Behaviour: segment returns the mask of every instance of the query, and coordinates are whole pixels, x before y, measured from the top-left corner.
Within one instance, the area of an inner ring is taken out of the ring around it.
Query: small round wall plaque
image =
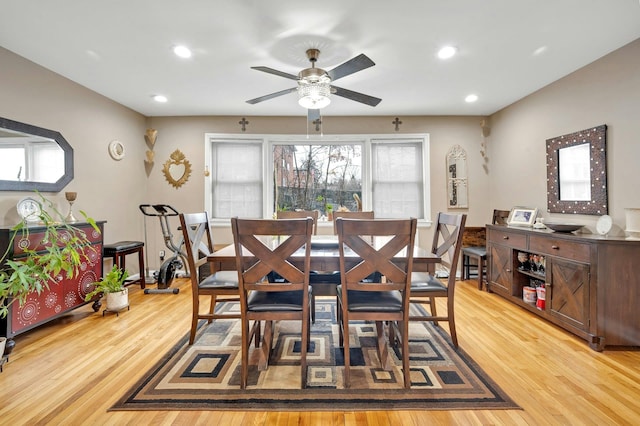
[[[120,141],[116,140],[115,140],[111,142],[110,143],[108,148],[110,156],[115,160],[121,160],[125,155],[125,150],[124,146]]]

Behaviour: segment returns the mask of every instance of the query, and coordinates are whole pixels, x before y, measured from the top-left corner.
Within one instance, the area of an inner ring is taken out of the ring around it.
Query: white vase
[[[129,306],[128,299],[128,289],[126,288],[120,292],[110,293],[106,293],[106,311],[116,312],[128,307]]]

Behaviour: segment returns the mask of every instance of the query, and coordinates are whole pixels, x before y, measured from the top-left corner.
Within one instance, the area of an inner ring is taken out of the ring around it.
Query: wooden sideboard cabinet
[[[101,232],[97,232],[89,223],[73,223],[75,227],[85,232],[91,245],[85,248],[84,252],[89,260],[81,265],[76,275],[71,278],[61,274],[54,282],[49,282],[49,286],[40,293],[32,292],[22,306],[17,302],[11,304],[7,318],[0,318],[0,335],[10,339],[15,336],[45,323],[89,302],[85,302],[85,295],[93,289],[93,283],[102,277],[103,269],[102,254],[104,221],[96,222]],[[0,229],[0,249],[2,253],[9,250],[8,258],[17,259],[23,257],[25,248],[33,249],[39,251],[44,248],[42,243],[45,227],[30,226],[28,239],[17,236],[14,241],[12,247],[8,247],[11,240],[11,228],[4,227]],[[93,309],[100,309],[95,305]]]
[[[640,255],[640,240],[626,240],[622,237],[607,237],[589,234],[560,233],[547,230],[512,227],[501,225],[487,225],[488,290],[495,293],[586,340],[592,349],[601,351],[607,346],[640,346],[640,274],[636,268]],[[544,306],[523,297],[523,287],[544,287]],[[528,265],[521,260],[534,258]]]

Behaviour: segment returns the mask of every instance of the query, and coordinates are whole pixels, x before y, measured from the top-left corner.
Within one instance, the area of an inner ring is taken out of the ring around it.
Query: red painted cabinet
[[[61,272],[40,294],[33,292],[22,305],[15,301],[9,308],[9,315],[5,318],[0,318],[0,335],[10,338],[43,324],[89,302],[84,301],[85,295],[93,289],[93,283],[102,277],[102,251],[104,222],[98,222],[99,233],[89,223],[75,223],[75,227],[82,230],[86,233],[91,245],[83,249],[88,260],[83,263],[74,276],[67,276],[65,272]],[[16,237],[12,246],[9,250],[9,257],[15,259],[22,257],[26,248],[38,250],[44,248],[42,242],[44,234],[44,227],[35,226],[30,228],[29,238]],[[11,239],[12,230],[8,228],[0,228],[0,250],[4,254]]]

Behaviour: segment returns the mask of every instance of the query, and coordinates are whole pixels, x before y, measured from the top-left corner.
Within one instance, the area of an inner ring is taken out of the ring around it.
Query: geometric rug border
[[[491,393],[493,397],[470,398],[453,394],[448,397],[429,397],[430,390],[420,392],[420,389],[387,389],[377,391],[377,395],[368,389],[307,389],[269,390],[268,394],[277,394],[279,398],[264,397],[264,390],[256,389],[246,389],[242,391],[229,391],[229,396],[225,399],[209,399],[182,397],[178,399],[170,396],[166,398],[157,397],[146,399],[139,395],[173,357],[184,349],[188,342],[188,332],[144,374],[108,411],[241,411],[376,411],[413,410],[429,411],[442,410],[522,410],[482,369],[463,349],[453,350],[447,333],[440,327],[430,324],[429,331],[438,333],[439,337],[460,359]],[[201,329],[207,321],[201,321],[197,328]],[[301,393],[309,393],[308,397],[300,396]],[[288,395],[293,399],[286,399]]]

